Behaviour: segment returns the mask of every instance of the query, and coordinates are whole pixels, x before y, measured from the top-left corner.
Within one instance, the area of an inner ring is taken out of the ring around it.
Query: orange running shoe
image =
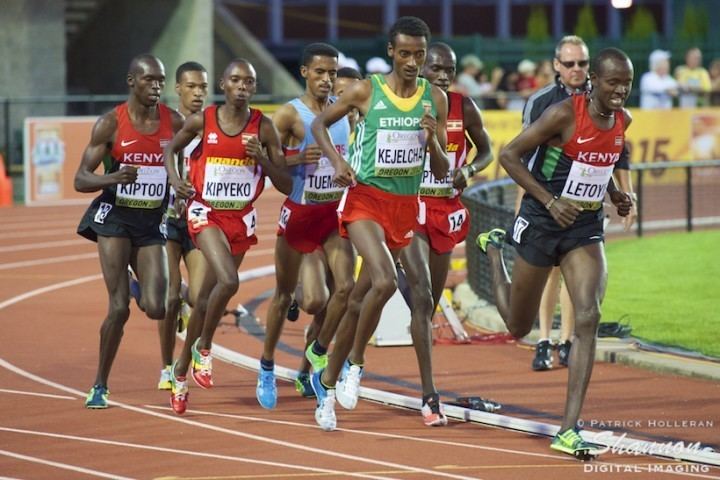
[[[198,338],[193,344],[191,348],[192,358],[192,376],[197,385],[204,389],[208,389],[213,386],[212,373],[212,359],[209,350],[204,349],[200,350],[197,349]]]
[[[189,394],[187,382],[185,376],[177,377],[175,375],[175,365],[174,363],[170,370],[171,392],[171,406],[174,412],[179,415],[184,414],[187,408],[188,398]]]

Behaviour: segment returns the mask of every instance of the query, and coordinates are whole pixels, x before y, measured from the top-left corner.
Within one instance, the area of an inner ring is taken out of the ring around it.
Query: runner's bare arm
[[[260,126],[259,137],[251,137],[248,141],[246,148],[249,155],[255,158],[262,167],[264,171],[270,178],[274,186],[282,193],[286,195],[290,195],[292,188],[292,180],[287,168],[286,162],[282,152],[279,135],[275,127],[270,119],[263,115]],[[264,147],[267,153],[267,157],[261,148]]]
[[[179,174],[177,161],[178,159],[177,154],[183,150],[198,134],[202,132],[204,120],[202,112],[188,116],[181,128],[176,133],[171,141],[165,148],[163,158],[169,181],[175,190],[178,198],[185,199],[189,198],[195,193],[191,183],[187,180],[183,180]]]
[[[332,104],[316,117],[311,126],[313,136],[322,151],[330,161],[335,170],[334,180],[337,185],[345,187],[355,183],[355,173],[350,166],[336,150],[329,133],[328,129],[331,125],[345,116],[354,108],[358,109],[362,115],[367,115],[368,105],[372,91],[370,80],[362,80],[350,84],[336,102]]]
[[[570,98],[550,107],[536,120],[511,141],[500,153],[499,159],[501,164],[512,178],[527,192],[548,208],[549,212],[559,225],[566,227],[572,224],[581,210],[572,203],[563,201],[555,196],[536,181],[522,160],[522,156],[526,153],[545,143],[560,145],[569,139],[574,130],[575,116],[574,110]]]
[[[447,145],[447,122],[448,106],[446,94],[438,87],[433,85],[431,90],[433,99],[437,112],[437,118],[432,117],[428,112],[425,113],[421,122],[421,126],[425,129],[428,136],[427,141],[427,146],[430,158],[430,169],[436,179],[441,180],[446,177],[450,167],[446,151]]]
[[[105,156],[109,155],[117,128],[117,117],[113,110],[99,118],[93,128],[90,141],[84,150],[82,158],[74,179],[74,187],[76,191],[85,193],[98,191],[113,185],[133,183],[137,177],[137,170],[132,167],[124,167],[112,174],[98,174],[94,172],[102,162]]]
[[[491,141],[483,123],[481,113],[479,109],[472,98],[468,97],[463,97],[463,106],[464,124],[466,132],[476,149],[476,154],[469,164],[464,166],[459,170],[455,172],[453,182],[456,188],[465,188],[467,185],[467,180],[478,172],[484,170],[492,161]]]
[[[293,105],[287,103],[283,105],[273,114],[272,121],[279,134],[280,141],[285,153],[286,166],[290,167],[305,163],[313,163],[311,162],[306,162],[306,154],[307,150],[298,152],[297,147],[305,137],[304,125],[301,117]],[[319,155],[315,160],[319,159]]]

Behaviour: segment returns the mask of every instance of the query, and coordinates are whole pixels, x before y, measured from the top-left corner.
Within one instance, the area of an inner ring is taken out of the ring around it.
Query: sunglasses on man
[[[569,69],[572,68],[577,65],[578,67],[583,68],[587,67],[589,64],[589,60],[571,61],[563,61],[559,59],[557,59],[560,64]]]

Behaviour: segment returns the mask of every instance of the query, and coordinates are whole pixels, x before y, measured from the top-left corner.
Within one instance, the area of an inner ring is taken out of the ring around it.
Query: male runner
[[[310,127],[313,119],[330,105],[333,85],[337,72],[338,51],[332,46],[322,43],[312,43],[303,50],[300,72],[306,82],[305,94],[283,105],[274,115],[273,120],[285,149],[293,181],[292,191],[281,208],[278,233],[275,249],[275,261],[277,286],[268,311],[265,340],[255,396],[262,407],[272,409],[277,404],[277,391],[274,374],[274,353],[293,294],[297,286],[300,267],[304,254],[311,254],[319,249],[323,251],[333,278],[333,292],[328,300],[324,267],[316,270],[314,281],[303,282],[303,305],[316,305],[310,308],[315,312],[327,305],[322,331],[330,332],[328,336],[318,338],[327,346],[344,311],[353,282],[354,255],[350,241],[339,236],[336,210],[344,189],[333,182],[335,171],[328,158],[324,156],[315,142]],[[348,119],[342,118],[329,127],[334,150],[342,155],[346,155],[350,131]],[[315,368],[324,368],[326,357],[321,362]],[[306,375],[300,382],[307,381]]]
[[[484,128],[480,112],[473,99],[447,90],[455,78],[456,66],[456,54],[446,43],[433,43],[428,49],[428,55],[421,75],[448,94],[447,153],[450,163],[450,170],[447,176],[437,180],[430,170],[430,165],[426,161],[420,188],[421,207],[418,226],[410,244],[401,251],[400,258],[410,287],[411,311],[411,333],[419,367],[422,385],[422,414],[424,423],[429,426],[439,426],[447,424],[447,418],[440,407],[439,396],[433,382],[432,367],[432,316],[444,289],[453,248],[467,237],[470,216],[460,200],[460,193],[467,185],[467,180],[477,172],[488,166],[492,159],[488,134]],[[466,141],[466,132],[478,151],[471,162],[467,164],[467,154],[471,147]]]
[[[255,69],[246,59],[236,59],[226,67],[220,85],[225,94],[225,103],[220,106],[212,106],[187,118],[183,127],[166,148],[164,158],[169,177],[178,197],[190,199],[187,209],[188,227],[191,237],[203,254],[208,264],[208,269],[200,287],[197,301],[190,318],[183,350],[171,369],[171,406],[178,415],[186,411],[188,392],[186,374],[192,363],[192,377],[199,386],[206,389],[213,387],[211,355],[212,340],[218,323],[230,299],[240,287],[237,272],[247,250],[258,241],[255,235],[257,217],[253,203],[262,192],[266,174],[280,191],[289,192],[291,184],[277,134],[270,119],[249,105],[257,84]],[[182,180],[178,173],[174,156],[199,135],[203,142],[193,153],[190,160],[190,181]]]
[[[178,318],[183,300],[181,289],[182,279],[179,261],[184,260],[188,273],[188,300],[190,305],[194,305],[201,282],[207,267],[203,255],[193,244],[187,229],[185,202],[175,198],[174,189],[171,188],[166,220],[167,236],[166,249],[168,258],[169,284],[165,320],[158,323],[163,366],[157,388],[161,390],[171,390],[170,371],[173,359]],[[179,112],[186,118],[192,114],[201,111],[208,94],[207,70],[198,62],[185,62],[177,68],[175,76],[176,81],[175,90],[179,97]],[[187,178],[190,155],[200,142],[200,138],[196,137],[184,149],[180,173],[183,178]]]
[[[633,66],[626,53],[614,48],[605,48],[593,59],[590,70],[591,92],[586,95],[576,95],[551,107],[501,151],[500,161],[510,176],[526,190],[510,239],[517,251],[511,283],[501,253],[506,232],[498,228],[479,236],[478,243],[490,260],[496,304],[510,332],[518,339],[528,334],[532,326],[547,277],[554,264],[560,267],[576,312],[575,340],[570,351],[568,389],[562,424],[551,445],[553,449],[579,457],[597,454],[595,447],[582,439],[577,424],[593,367],[601,302],[605,292],[607,272],[603,240],[603,201],[606,191],[621,216],[629,214],[633,203],[630,195],[617,189],[612,179],[613,167],[620,159],[624,146],[625,131],[632,120],[624,105],[630,93],[633,77]],[[550,153],[528,168],[521,157],[544,143]]]
[[[316,118],[312,125],[312,132],[321,149],[335,168],[335,183],[349,187],[340,203],[339,216],[341,235],[348,236],[363,259],[361,271],[349,299],[347,310],[338,329],[335,346],[327,368],[312,375],[312,384],[317,396],[316,422],[325,430],[335,430],[335,384],[349,354],[348,372],[338,386],[337,398],[345,408],[354,408],[356,404],[366,345],[377,325],[383,308],[397,288],[396,260],[401,249],[410,243],[418,219],[418,191],[428,148],[432,173],[437,178],[445,178],[449,168],[445,151],[446,141],[447,99],[443,91],[418,76],[425,61],[430,32],[425,22],[416,17],[400,17],[390,29],[387,52],[393,61],[393,70],[387,75],[377,74],[349,86],[339,99]],[[335,149],[327,130],[334,123],[349,113],[355,107],[363,117],[357,128],[348,156],[349,164]]]
[[[182,125],[182,116],[158,101],[165,84],[164,66],[158,58],[149,54],[141,54],[132,59],[128,70],[127,81],[130,91],[127,101],[100,117],[96,123],[74,179],[75,189],[80,192],[103,191],[92,203],[84,215],[77,230],[80,235],[97,242],[100,262],[109,299],[109,309],[101,327],[99,361],[95,382],[86,399],[85,406],[92,409],[107,409],[109,374],[123,334],[124,325],[129,317],[129,300],[128,265],[137,273],[142,295],[138,304],[150,319],[161,320],[165,317],[165,301],[167,289],[167,269],[164,245],[166,236],[163,221],[167,195],[167,178],[162,161],[163,148]],[[105,168],[103,174],[93,173],[102,162]]]

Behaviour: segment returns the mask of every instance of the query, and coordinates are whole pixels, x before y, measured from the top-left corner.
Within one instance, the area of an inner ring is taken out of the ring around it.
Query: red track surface
[[[549,438],[454,421],[447,428],[424,428],[418,412],[362,401],[354,412],[338,409],[338,432],[320,432],[313,419],[314,401],[300,398],[289,383],[279,382],[279,405],[273,412],[260,409],[254,395],[256,373],[216,361],[214,375],[217,386],[208,392],[191,385],[190,410],[180,418],[168,410],[168,393],[155,390],[160,361],[156,325],[134,307],[110,379],[112,409],[88,412],[81,403],[96,373],[99,327],[108,304],[94,245],[73,233],[84,207],[18,208],[0,210],[3,230],[0,234],[0,362],[0,477],[29,479],[128,478],[374,478],[422,479],[429,478],[533,479],[561,477],[569,479],[611,478],[615,479],[720,478],[720,469],[678,464],[651,457],[607,454],[591,464],[583,464],[549,450]],[[623,426],[631,435],[663,443],[671,439],[718,445],[720,441],[720,384],[658,374],[617,365],[597,364],[582,418],[596,429]],[[557,424],[562,413],[567,373],[563,369],[534,374],[529,367],[532,352],[514,345],[437,346],[434,348],[436,384],[443,392],[490,397],[505,405],[504,414]],[[412,347],[368,348],[367,373],[385,376],[364,379],[362,385],[418,397],[419,383]],[[270,190],[259,203],[260,244],[250,252],[241,270],[273,264],[275,219],[282,197]],[[215,337],[216,344],[256,357],[261,353],[261,341],[225,322]],[[234,302],[246,302],[274,287],[273,276],[243,283]],[[306,316],[295,324],[288,324],[281,341],[299,350]],[[281,365],[296,368],[299,358],[281,351],[275,360]],[[676,469],[676,473],[647,472],[647,466]],[[264,301],[255,313],[263,320],[268,303]]]

